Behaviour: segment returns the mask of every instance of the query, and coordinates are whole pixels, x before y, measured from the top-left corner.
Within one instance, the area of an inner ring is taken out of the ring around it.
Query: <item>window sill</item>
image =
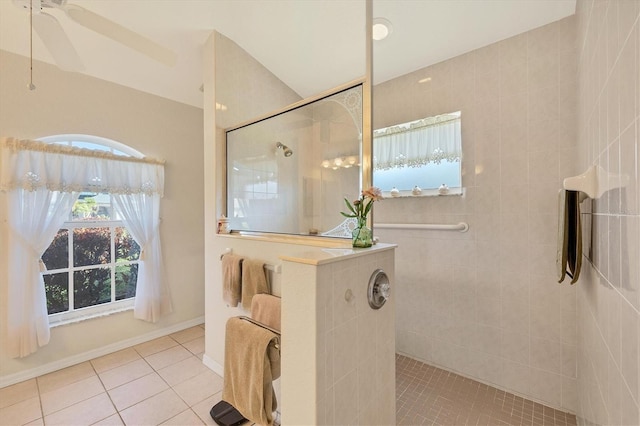
[[[86,308],[69,313],[62,313],[49,315],[50,328],[72,324],[108,316],[119,313],[132,310],[134,309],[134,299],[126,299],[128,300],[121,301],[104,306],[99,306]]]
[[[463,195],[463,187],[457,187],[455,188],[450,188],[449,192],[445,194],[440,194],[437,189],[423,189],[420,193],[416,194],[412,194],[412,190],[400,190],[399,194],[395,196],[391,195],[390,191],[382,191],[383,198],[386,200],[396,198],[408,198],[431,197],[456,196]]]

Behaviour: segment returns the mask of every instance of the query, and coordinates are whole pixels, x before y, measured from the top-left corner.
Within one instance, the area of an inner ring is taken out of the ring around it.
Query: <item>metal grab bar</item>
[[[387,229],[395,229],[418,230],[439,230],[452,231],[467,232],[470,226],[465,222],[461,222],[457,224],[418,224],[396,223],[374,223],[374,228]]]

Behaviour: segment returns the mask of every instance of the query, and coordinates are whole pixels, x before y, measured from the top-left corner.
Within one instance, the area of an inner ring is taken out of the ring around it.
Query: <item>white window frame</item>
[[[122,264],[137,264],[139,261],[123,262],[115,262],[114,231],[117,227],[126,227],[122,220],[114,219],[110,220],[90,221],[76,221],[72,220],[66,221],[60,229],[68,229],[70,234],[69,241],[68,268],[63,268],[47,271],[47,275],[59,272],[68,272],[69,311],[49,314],[49,322],[51,327],[77,322],[129,310],[134,308],[135,297],[117,301],[113,300],[115,288],[115,266]],[[107,266],[111,267],[111,284],[112,302],[77,309],[73,309],[73,272],[76,271],[106,267],[107,265],[91,265],[80,267],[73,267],[73,245],[72,230],[78,228],[89,228],[92,227],[111,227],[111,263]],[[124,144],[109,139],[91,135],[77,134],[65,134],[38,138],[37,141],[73,146],[88,144],[92,144],[98,149],[102,149],[114,154],[141,158],[145,157],[142,153]],[[114,214],[113,209],[110,214]],[[68,217],[72,217],[71,212]]]

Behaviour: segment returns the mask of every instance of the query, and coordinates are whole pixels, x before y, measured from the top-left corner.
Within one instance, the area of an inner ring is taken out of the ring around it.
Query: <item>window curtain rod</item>
[[[13,151],[31,151],[69,155],[104,159],[130,162],[143,163],[157,165],[164,165],[166,161],[147,157],[138,158],[114,154],[108,151],[94,150],[53,143],[49,143],[32,140],[9,138],[4,138],[1,142],[5,147]]]
[[[136,158],[117,155],[105,151],[77,148],[37,141],[23,140],[12,138],[5,138],[0,141],[0,191],[7,191],[17,188],[22,188],[32,191],[42,187],[51,191],[68,192],[103,192],[113,194],[159,194],[161,198],[164,193],[164,162],[145,158]]]

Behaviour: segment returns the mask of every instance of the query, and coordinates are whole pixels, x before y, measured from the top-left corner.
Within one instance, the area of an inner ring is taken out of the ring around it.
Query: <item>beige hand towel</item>
[[[579,191],[560,190],[558,200],[558,211],[559,215],[558,230],[558,244],[556,265],[560,284],[567,274],[572,278],[571,284],[577,282],[580,274],[582,258],[582,244]]]
[[[233,317],[227,320],[225,342],[224,383],[222,399],[235,407],[245,418],[262,425],[272,425],[274,420],[273,413],[278,406],[272,384],[273,380],[279,375],[280,367],[280,353],[274,346],[279,344],[279,336],[269,330],[237,317]]]
[[[253,298],[251,305],[251,317],[255,320],[279,331],[281,330],[281,300],[279,297],[268,294],[256,294]]]
[[[244,258],[240,256],[232,254],[225,254],[222,258],[223,292],[223,299],[229,306],[233,307],[237,306],[241,298],[242,269],[241,268]]]
[[[264,293],[270,293],[264,269],[264,263],[248,259],[245,259],[242,265],[242,298],[242,307],[247,310],[250,310],[252,301],[254,295]]]

